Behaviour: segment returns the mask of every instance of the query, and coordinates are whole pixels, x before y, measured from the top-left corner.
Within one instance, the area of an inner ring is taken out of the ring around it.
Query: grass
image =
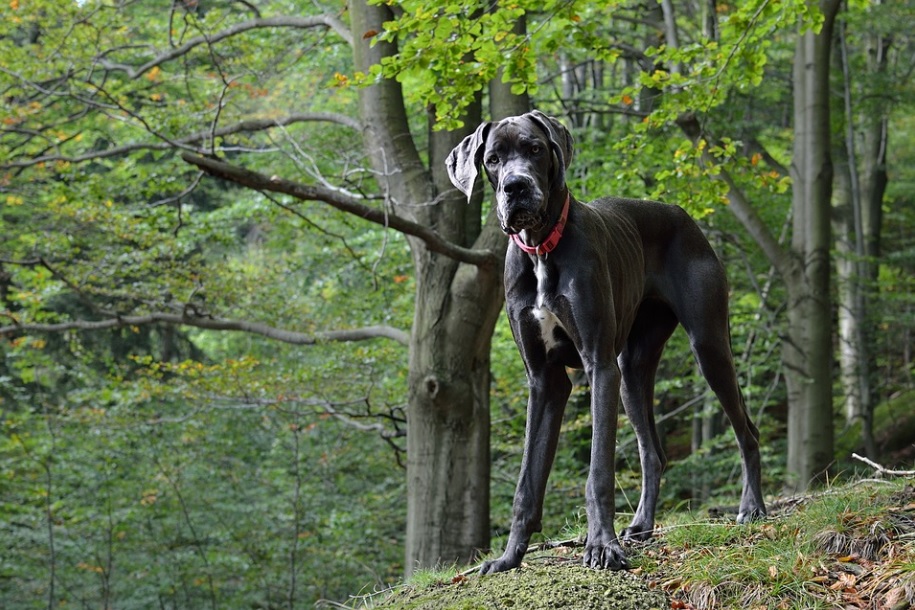
[[[475,574],[461,575],[460,568],[436,573],[423,571],[394,594],[369,597],[351,606],[396,610],[465,610],[515,608],[739,608],[747,610],[777,609],[862,608],[897,610],[915,607],[915,488],[903,481],[863,481],[772,504],[769,519],[744,526],[687,513],[665,514],[653,540],[628,547],[632,569],[627,573],[598,572],[580,568],[581,544],[528,552],[523,569],[483,579]],[[533,598],[521,598],[521,591],[536,592]]]
[[[678,515],[661,527],[657,537],[636,551],[637,571],[653,581],[686,608],[909,608],[915,599],[915,489],[900,482],[863,482],[776,504],[769,519],[745,526]]]

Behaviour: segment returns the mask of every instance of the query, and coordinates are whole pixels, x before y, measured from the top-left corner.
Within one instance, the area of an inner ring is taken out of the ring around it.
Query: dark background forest
[[[4,608],[294,608],[370,591],[422,568],[471,560],[507,533],[528,397],[523,368],[502,311],[501,266],[507,246],[482,192],[468,204],[447,179],[443,158],[477,123],[538,108],[564,122],[577,142],[568,182],[580,200],[611,194],[681,204],[700,222],[729,272],[732,342],[748,407],[763,436],[763,477],[769,499],[856,474],[852,451],[904,468],[915,462],[915,278],[915,127],[913,93],[915,3],[908,0],[652,0],[473,2],[300,2],[296,0],[6,0],[0,8],[0,560],[0,605]],[[669,459],[659,513],[736,505],[741,477],[734,439],[678,330],[664,352],[655,404]],[[558,538],[581,523],[590,426],[587,386],[577,380],[547,495],[544,535]],[[637,503],[639,474],[634,437],[622,416],[618,441],[618,515],[624,520]]]

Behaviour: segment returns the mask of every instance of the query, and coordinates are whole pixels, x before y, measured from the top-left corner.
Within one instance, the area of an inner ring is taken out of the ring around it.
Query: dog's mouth
[[[510,212],[501,224],[501,228],[506,234],[510,235],[519,233],[524,230],[533,231],[537,231],[545,227],[545,223],[543,215],[537,212],[525,209]]]

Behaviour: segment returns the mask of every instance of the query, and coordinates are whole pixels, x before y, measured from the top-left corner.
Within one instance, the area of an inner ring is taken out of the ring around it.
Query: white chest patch
[[[537,307],[532,310],[533,315],[540,325],[541,338],[547,352],[555,348],[560,342],[556,339],[556,329],[563,329],[562,325],[556,316],[551,312],[544,308]]]
[[[551,311],[544,307],[544,294],[546,286],[546,266],[542,260],[538,258],[534,269],[537,280],[537,294],[536,305],[532,312],[533,316],[540,326],[541,338],[545,346],[546,351],[548,352],[557,346],[559,342],[556,338],[556,328],[564,329],[560,321]]]
[[[546,264],[538,257],[535,264],[534,269],[535,276],[537,280],[537,296],[536,305],[539,310],[543,305],[546,280]]]

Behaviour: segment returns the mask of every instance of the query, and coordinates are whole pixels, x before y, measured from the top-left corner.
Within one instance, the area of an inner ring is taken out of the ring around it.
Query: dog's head
[[[449,176],[454,186],[470,198],[479,177],[479,166],[483,166],[485,172],[496,193],[497,214],[503,231],[509,234],[517,233],[523,230],[538,230],[548,222],[548,206],[553,195],[560,192],[565,183],[565,173],[573,155],[573,140],[568,130],[557,120],[537,111],[506,119],[493,123],[484,123],[452,150],[446,162]]]

